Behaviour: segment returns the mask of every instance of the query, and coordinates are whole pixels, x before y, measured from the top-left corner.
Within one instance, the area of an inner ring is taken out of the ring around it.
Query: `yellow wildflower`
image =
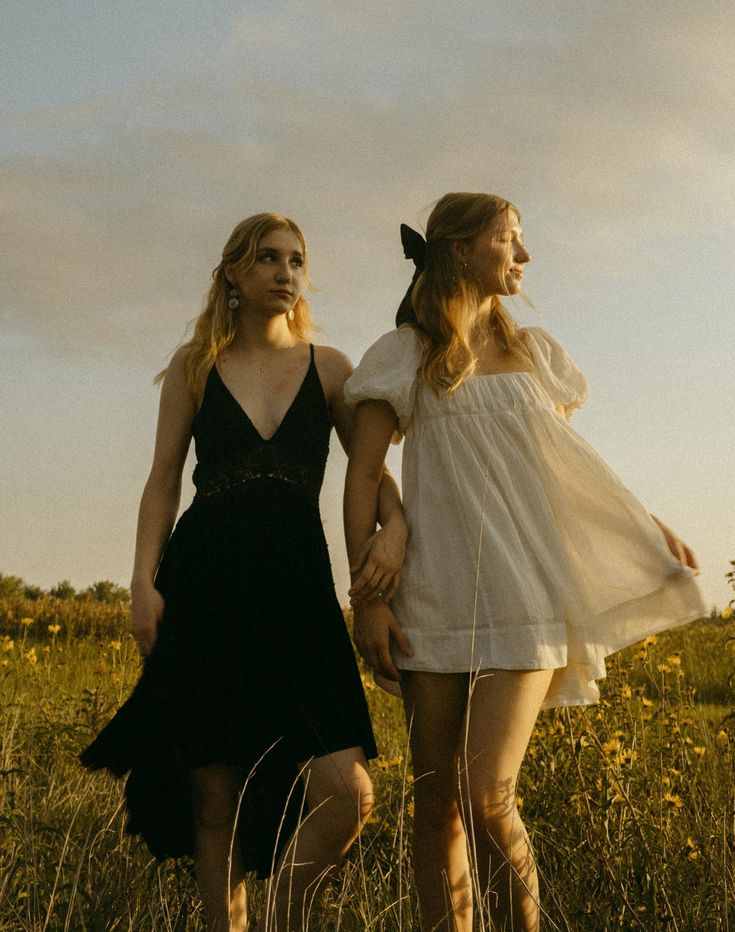
[[[659,672],[666,673],[671,672],[671,667],[665,663],[661,663],[657,665],[657,669]]]
[[[668,792],[663,795],[663,802],[666,803],[675,809],[678,810],[682,808],[684,804],[683,801],[679,795],[669,792]]]
[[[622,686],[620,695],[622,699],[627,700],[631,699],[632,695],[632,690],[631,686],[627,683]]]
[[[602,748],[606,755],[611,756],[616,756],[621,748],[621,743],[617,737],[603,743]]]
[[[691,837],[687,837],[686,843],[687,857],[688,860],[694,860],[698,859],[700,852],[696,843]]]
[[[657,643],[657,636],[647,636],[642,643],[642,646],[645,648]]]
[[[3,638],[2,647],[3,652],[7,653],[13,650],[14,645],[14,641],[7,636]]]
[[[379,757],[376,762],[376,766],[380,769],[385,771],[394,767],[400,766],[403,760],[403,755],[399,755],[392,758],[387,758]]]
[[[515,801],[517,809],[520,810],[522,809],[524,800],[522,796],[516,796]]]
[[[679,652],[677,652],[672,655],[666,658],[667,663],[672,666],[677,667],[681,665],[681,657]]]
[[[31,647],[25,654],[25,658],[28,663],[33,666],[37,663],[37,657],[36,653],[35,648]]]
[[[641,702],[644,707],[652,707],[655,705],[654,701],[644,696],[641,697]]]
[[[723,608],[720,615],[721,619],[726,620],[730,619],[733,613],[730,605],[729,604]]]
[[[52,635],[56,635],[60,630],[61,628],[60,624],[51,624],[49,625],[48,626],[48,632],[52,634]]]
[[[114,651],[119,651],[121,648],[121,641],[117,640],[111,640],[109,643],[109,647]]]
[[[414,818],[414,802],[410,801],[407,805],[406,809],[408,814],[410,818]]]
[[[30,626],[34,623],[34,619],[30,617],[25,617],[20,619],[20,624],[25,627],[29,627]]]
[[[705,754],[705,747],[699,746],[693,746],[692,750],[694,754],[701,757]]]

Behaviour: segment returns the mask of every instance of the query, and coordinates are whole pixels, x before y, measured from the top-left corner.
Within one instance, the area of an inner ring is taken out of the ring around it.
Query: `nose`
[[[289,260],[285,260],[278,263],[276,274],[277,280],[283,282],[289,282],[292,278],[292,269]]]
[[[519,243],[517,249],[515,258],[516,262],[523,264],[528,263],[531,259],[531,255],[527,250],[525,246]]]

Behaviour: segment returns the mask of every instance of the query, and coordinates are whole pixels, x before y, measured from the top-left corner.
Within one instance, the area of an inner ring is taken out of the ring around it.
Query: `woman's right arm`
[[[181,489],[181,477],[191,438],[191,428],[196,409],[196,402],[187,385],[186,362],[190,347],[182,347],[173,356],[164,377],[161,393],[153,464],[142,495],[138,517],[134,566],[131,582],[131,630],[142,656],[148,656],[154,646],[163,609],[163,600],[153,583],[160,559],[173,527],[179,508]]]
[[[375,533],[379,490],[382,481],[385,455],[397,422],[396,414],[386,401],[362,401],[358,404],[351,443],[345,487],[344,508],[345,535],[350,566],[355,565],[368,539]],[[354,606],[355,621],[353,634],[356,646],[373,670],[391,680],[399,680],[399,674],[391,659],[390,644],[392,639],[400,651],[409,656],[412,652],[407,639],[389,607],[379,595]]]

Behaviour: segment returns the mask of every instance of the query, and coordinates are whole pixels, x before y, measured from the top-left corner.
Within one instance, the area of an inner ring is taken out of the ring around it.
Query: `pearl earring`
[[[240,304],[238,291],[234,286],[230,291],[228,306],[230,310],[235,311],[239,308]]]

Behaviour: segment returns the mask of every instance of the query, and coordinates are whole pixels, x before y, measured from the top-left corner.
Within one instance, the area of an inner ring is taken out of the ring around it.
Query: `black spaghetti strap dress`
[[[239,837],[245,868],[267,877],[304,808],[298,763],[343,749],[360,745],[369,759],[377,753],[356,661],[335,592],[318,503],[328,451],[331,422],[311,347],[310,366],[297,395],[274,436],[264,441],[213,366],[192,428],[197,458],[194,502],[181,516],[163,554],[154,583],[166,601],[156,644],[129,699],[80,757],[85,767],[125,775],[129,833],[141,835],[156,858],[193,853],[191,772],[214,762],[235,765],[247,779],[241,812]]]

